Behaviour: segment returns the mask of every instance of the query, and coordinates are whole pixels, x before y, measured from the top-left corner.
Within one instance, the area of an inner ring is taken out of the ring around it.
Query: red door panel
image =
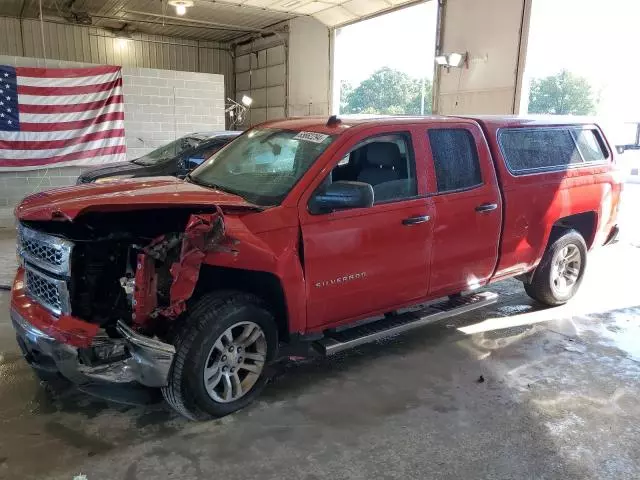
[[[468,195],[456,193],[434,197],[436,215],[434,228],[432,260],[431,265],[430,295],[435,296],[449,294],[476,288],[486,283],[493,273],[497,259],[501,221],[500,202],[499,197],[479,187],[478,191]],[[496,209],[483,212],[476,211],[477,206],[496,205]]]
[[[403,306],[425,298],[428,292],[429,262],[433,225],[434,201],[426,196],[425,154],[424,143],[417,126],[405,124],[396,126],[370,127],[352,134],[327,162],[324,175],[317,178],[303,195],[298,206],[302,232],[307,300],[307,332],[349,323],[357,319]],[[370,208],[345,210],[321,215],[312,215],[307,208],[310,197],[329,172],[357,145],[374,137],[397,134],[407,136],[414,154],[418,196],[375,205]],[[429,217],[428,221],[411,225],[402,222],[412,217]]]
[[[449,124],[441,128],[452,129],[465,129],[471,134],[477,150],[477,158],[480,169],[481,181],[480,185],[457,191],[437,192],[436,181],[428,182],[434,193],[433,197],[435,213],[431,261],[429,297],[434,297],[455,293],[476,288],[487,283],[493,273],[497,263],[502,217],[502,203],[494,167],[485,138],[476,125],[462,124]],[[429,165],[431,178],[435,179],[436,173],[433,162],[432,148],[429,143],[428,150],[430,157]]]
[[[402,221],[408,218],[433,214],[433,201],[422,198],[389,205],[375,206],[369,209],[355,210],[324,215],[302,224],[304,247],[305,275],[307,280],[308,329],[340,323],[386,308],[406,304],[426,296],[428,278],[427,269],[432,223],[428,222],[412,225],[404,225]]]

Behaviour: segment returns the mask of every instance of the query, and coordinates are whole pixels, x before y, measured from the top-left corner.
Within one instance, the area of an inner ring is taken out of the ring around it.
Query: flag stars
[[[4,75],[4,77],[8,77],[9,75],[9,74],[5,72]]]

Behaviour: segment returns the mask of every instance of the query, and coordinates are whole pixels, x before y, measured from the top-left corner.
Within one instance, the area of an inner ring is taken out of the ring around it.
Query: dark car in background
[[[131,161],[115,163],[83,172],[77,180],[77,184],[92,183],[102,183],[117,180],[141,177],[168,176],[184,177],[192,170],[240,134],[240,131],[222,131],[218,132],[203,132],[190,134],[173,141]]]

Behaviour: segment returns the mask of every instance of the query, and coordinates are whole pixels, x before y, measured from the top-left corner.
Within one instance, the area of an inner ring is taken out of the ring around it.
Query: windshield
[[[165,145],[162,146],[145,155],[134,160],[133,163],[146,166],[155,165],[171,160],[175,158],[187,150],[198,147],[205,139],[189,136],[185,136]]]
[[[248,201],[260,206],[277,205],[282,201],[296,183],[334,139],[332,136],[310,132],[300,132],[265,128],[254,129],[238,138],[210,158],[190,175],[190,179],[195,183],[213,187],[244,197]]]

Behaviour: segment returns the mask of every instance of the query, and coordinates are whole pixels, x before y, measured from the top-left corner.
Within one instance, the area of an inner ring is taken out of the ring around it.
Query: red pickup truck
[[[257,126],[230,143],[185,179],[142,179],[58,189],[29,196],[17,207],[21,264],[13,286],[11,316],[24,356],[36,369],[65,376],[85,389],[112,384],[160,387],[167,402],[186,417],[197,419],[228,414],[253,401],[267,380],[266,366],[281,357],[304,353],[330,354],[495,302],[496,294],[473,291],[495,281],[518,276],[530,296],[547,305],[563,304],[575,294],[584,275],[588,249],[614,241],[618,231],[616,222],[621,186],[614,168],[611,148],[598,125],[573,119],[534,119],[503,117],[442,117],[353,120],[331,117],[282,120]]]

